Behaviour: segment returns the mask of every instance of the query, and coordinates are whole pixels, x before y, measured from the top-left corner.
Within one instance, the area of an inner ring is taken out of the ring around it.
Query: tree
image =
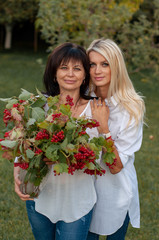
[[[159,0],[151,0],[151,8],[148,7],[150,3],[148,0],[133,0],[135,1],[127,0],[86,0],[88,1],[82,0],[79,1],[75,0],[40,0],[39,9],[37,17],[36,24],[40,29],[43,37],[50,45],[50,50],[56,45],[67,41],[71,41],[87,47],[92,40],[103,37],[106,38],[110,38],[116,41],[124,52],[130,71],[139,71],[145,68],[155,68],[156,73],[159,69],[158,67],[159,59]],[[138,17],[134,17],[137,12],[141,13]]]
[[[12,36],[12,32],[14,25],[16,22],[20,22],[26,20],[34,20],[35,17],[38,9],[38,0],[4,0],[0,0],[0,13],[1,11],[0,18],[0,24],[4,25],[5,29],[5,39],[4,48],[6,49],[10,49],[11,47]]]
[[[121,27],[126,20],[131,18],[133,12],[131,8],[127,7],[123,4],[118,4],[113,0],[86,0],[88,1],[82,0],[79,1],[75,0],[49,0],[51,1],[44,0],[40,0],[38,15],[36,22],[36,24],[41,30],[43,38],[51,45],[51,48],[57,44],[67,41],[71,41],[75,42],[84,46],[88,46],[89,42],[96,38],[107,37],[112,38]]]
[[[126,58],[129,64],[129,69],[132,71],[140,71],[146,68],[155,70],[153,74],[159,74],[159,68],[158,66],[159,62],[159,0],[153,0],[151,3],[151,7],[149,11],[154,14],[149,14],[147,6],[148,1],[146,0],[141,6],[138,12],[132,18],[132,20],[124,24],[120,30],[117,37],[119,39]],[[143,5],[146,5],[145,11]]]

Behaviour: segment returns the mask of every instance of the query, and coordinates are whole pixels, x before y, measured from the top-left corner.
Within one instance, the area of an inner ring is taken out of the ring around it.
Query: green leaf
[[[65,138],[63,142],[60,144],[61,148],[61,149],[65,150],[67,146],[68,142],[67,138]]]
[[[68,123],[67,121],[66,128],[68,130],[70,130],[78,128],[77,127],[77,125],[69,121]]]
[[[36,178],[34,181],[34,185],[37,186],[39,186],[42,180],[41,178]],[[31,195],[31,197],[32,197],[32,196]],[[33,197],[34,197],[34,196],[33,195]]]
[[[31,111],[32,113],[30,106],[25,106],[24,109],[24,117],[29,120],[30,117],[31,119]]]
[[[31,124],[32,126],[36,121],[34,118],[30,118],[26,125],[28,128]]]
[[[58,151],[59,157],[60,164],[61,162],[66,163],[66,156],[62,153],[64,152]]]
[[[63,173],[64,172],[68,172],[68,165],[65,163],[59,163],[55,165],[54,168],[54,172],[55,170],[57,174]]]
[[[53,161],[57,161],[59,157],[57,153],[58,151],[57,150],[59,149],[59,145],[53,145],[53,144],[47,148],[45,152],[45,156],[49,159]]]
[[[59,95],[58,95],[54,97],[50,96],[47,98],[48,105],[49,107],[53,107],[54,106],[53,110],[54,109],[58,108],[54,105],[57,104],[59,101]]]
[[[112,164],[114,162],[115,156],[114,152],[109,153],[107,152],[102,155],[103,161],[103,162],[107,163],[105,162]]]
[[[60,106],[60,110],[64,115],[71,116],[70,105],[61,104]]]
[[[72,152],[76,152],[76,146],[70,143],[71,144],[68,144],[66,148],[67,152],[72,153]]]
[[[26,150],[26,154],[29,159],[33,158],[35,154],[32,150],[28,149]]]
[[[89,163],[86,164],[86,165],[88,169],[93,170],[95,169],[95,165],[91,162]]]
[[[47,99],[36,87],[36,90],[41,100],[43,100],[46,104]]]
[[[105,146],[106,144],[106,140],[102,137],[100,137],[98,138],[95,137],[91,139],[90,142],[91,143],[93,143],[97,146]]]
[[[44,121],[45,117],[45,111],[42,109],[38,107],[36,107],[32,109],[32,118],[33,118],[38,122]]]
[[[40,98],[38,98],[31,106],[32,108],[37,107],[43,107],[46,103],[46,99],[44,100]]]
[[[19,94],[19,99],[24,100],[28,100],[33,94],[24,89],[21,89],[22,91],[20,95]]]
[[[35,157],[35,167],[37,168],[41,167],[40,166],[42,155],[41,154],[36,156]]]
[[[8,102],[13,99],[11,98],[0,98],[0,101],[7,102]]]
[[[81,136],[77,139],[77,143],[81,143],[84,144],[88,142],[86,140],[85,137]]]
[[[11,99],[6,106],[6,108],[10,109],[11,108],[14,106],[12,105],[18,103],[18,100],[16,99]]]
[[[45,129],[49,129],[49,128],[51,124],[45,121],[39,123],[36,125],[40,128]]]
[[[18,141],[5,140],[3,141],[1,141],[0,144],[3,146],[10,148],[14,148],[16,146],[17,142]]]

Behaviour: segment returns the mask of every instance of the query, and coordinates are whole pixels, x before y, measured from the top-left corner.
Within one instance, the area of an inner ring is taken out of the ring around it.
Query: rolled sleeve
[[[140,149],[142,143],[143,131],[143,125],[141,122],[137,127],[135,124],[135,120],[133,119],[128,127],[126,127],[127,122],[125,118],[121,125],[121,130],[117,135],[116,139],[115,140],[115,145],[119,154],[119,156],[124,167],[127,163],[130,157],[136,152]]]

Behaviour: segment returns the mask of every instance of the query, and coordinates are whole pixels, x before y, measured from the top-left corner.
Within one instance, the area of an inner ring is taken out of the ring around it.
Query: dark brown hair
[[[43,79],[46,90],[46,94],[49,95],[54,96],[60,94],[60,91],[58,83],[56,80],[56,73],[58,68],[61,64],[61,63],[65,64],[69,62],[71,60],[79,62],[81,62],[84,68],[85,72],[85,79],[80,88],[80,96],[85,99],[88,99],[88,96],[85,95],[88,88],[90,76],[89,73],[90,68],[89,59],[84,48],[78,45],[71,43],[65,43],[61,45],[57,47],[56,47],[50,55],[47,63]]]

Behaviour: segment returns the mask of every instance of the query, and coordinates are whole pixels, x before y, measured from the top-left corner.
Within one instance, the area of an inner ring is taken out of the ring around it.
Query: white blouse
[[[140,211],[139,202],[138,185],[136,173],[134,165],[134,153],[140,149],[142,141],[143,130],[142,129],[142,122],[137,128],[135,125],[135,120],[133,119],[128,127],[127,126],[129,119],[129,115],[127,111],[123,109],[119,108],[119,106],[112,96],[110,104],[106,101],[109,107],[110,111],[110,116],[108,122],[109,129],[111,134],[123,165],[123,169],[119,173],[115,174],[111,174],[108,167],[101,160],[101,164],[106,171],[106,174],[95,181],[95,185],[97,194],[97,202],[94,208],[90,231],[102,235],[109,235],[115,232],[122,226],[126,216],[127,212],[128,212],[132,226],[138,228],[140,227]]]
[[[74,175],[70,175],[66,173],[62,173],[62,174],[58,176],[54,176],[53,170],[51,170],[47,180],[47,182],[39,196],[35,201],[35,210],[46,216],[54,223],[60,220],[67,222],[72,222],[79,219],[83,216],[87,214],[94,206],[97,200],[95,188],[94,183],[94,177],[90,175],[85,174],[80,170],[74,173]],[[81,115],[85,115],[91,117],[91,113],[90,100]],[[98,136],[98,132],[96,128],[91,129],[87,129],[87,133],[93,138]]]

